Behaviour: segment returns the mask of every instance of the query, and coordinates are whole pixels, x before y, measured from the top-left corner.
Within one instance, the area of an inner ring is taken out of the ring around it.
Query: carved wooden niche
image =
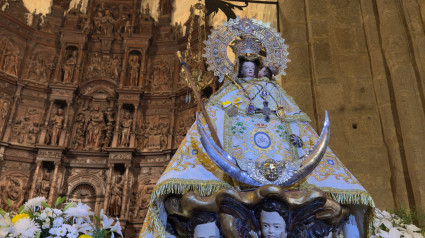
[[[124,104],[121,110],[119,123],[119,129],[117,137],[117,142],[118,147],[129,147],[130,145],[130,138],[133,133],[134,135],[133,127],[134,119],[133,121],[134,111],[134,106],[130,104]]]
[[[54,104],[53,110],[51,112],[50,118],[48,118],[48,123],[47,134],[45,144],[55,146],[59,145],[60,135],[61,137],[62,129],[64,128],[65,116],[66,106],[66,102],[61,100],[56,100]]]
[[[64,56],[62,60],[62,64],[61,73],[62,71],[61,82],[62,82],[66,84],[72,84],[74,81],[74,77],[75,71],[77,67],[78,53],[78,48],[74,46],[69,46],[65,48]]]
[[[128,57],[127,78],[125,83],[124,86],[129,87],[138,87],[140,82],[143,75],[141,75],[142,56],[140,52],[133,50],[135,51],[131,51]]]

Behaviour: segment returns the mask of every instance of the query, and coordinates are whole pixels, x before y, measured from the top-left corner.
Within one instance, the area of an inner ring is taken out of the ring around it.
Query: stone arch
[[[75,202],[80,201],[88,205],[95,214],[99,213],[103,203],[105,194],[105,189],[106,185],[103,180],[99,177],[95,175],[87,173],[81,173],[71,176],[68,180],[68,189],[66,195],[67,200],[71,202],[71,200]]]
[[[71,193],[77,189],[79,185],[84,185],[82,184],[88,185],[94,188],[95,193],[94,195],[99,197],[103,197],[105,193],[105,189],[106,185],[104,181],[102,179],[95,175],[85,173],[83,174],[78,174],[71,176],[68,180],[68,184],[67,197],[73,194]]]
[[[81,91],[83,95],[90,96],[100,92],[104,92],[107,96],[108,97],[115,97],[115,92],[116,82],[110,79],[104,78],[100,79],[96,79],[84,82],[81,88]]]

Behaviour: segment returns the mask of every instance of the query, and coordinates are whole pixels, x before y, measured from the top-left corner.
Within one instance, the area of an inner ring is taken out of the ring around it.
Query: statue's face
[[[242,65],[241,76],[244,78],[251,78],[255,77],[255,73],[256,65],[252,62],[244,62]]]
[[[194,232],[194,238],[219,238],[220,236],[219,230],[215,222],[211,222],[209,223],[201,224],[196,226]]]
[[[263,210],[261,213],[261,216],[260,221],[261,225],[262,237],[267,238],[285,238],[287,237],[286,230],[286,223],[284,219],[280,216],[278,212],[267,212]]]
[[[264,77],[269,77],[269,74],[266,68],[267,67],[263,67],[260,71],[259,69],[258,76],[259,78]]]
[[[267,162],[265,163],[264,164],[264,170],[265,178],[269,180],[270,181],[275,181],[278,177],[278,173],[276,164],[271,162]]]

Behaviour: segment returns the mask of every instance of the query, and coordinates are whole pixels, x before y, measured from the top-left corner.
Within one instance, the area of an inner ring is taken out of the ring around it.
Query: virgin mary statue
[[[325,122],[324,131],[328,134],[319,136],[309,124],[310,118],[303,113],[294,101],[278,84],[274,79],[284,75],[288,56],[287,47],[278,33],[267,24],[253,19],[235,18],[214,29],[206,42],[205,56],[209,69],[221,80],[225,80],[223,86],[205,103],[205,107],[214,128],[208,127],[204,117],[198,116],[197,122],[192,126],[160,178],[153,191],[148,212],[140,236],[145,237],[165,237],[170,234],[167,231],[167,214],[163,200],[171,196],[182,196],[190,192],[203,196],[210,196],[225,188],[232,188],[242,191],[270,184],[280,186],[287,190],[321,189],[331,199],[344,206],[349,208],[350,215],[344,227],[346,237],[360,237],[367,236],[374,206],[373,200],[368,193],[328,147],[324,137],[329,138],[329,121]],[[228,58],[229,47],[233,50],[236,58],[233,62]],[[214,142],[210,139],[210,131],[215,131],[219,141]],[[309,165],[311,157],[315,160],[313,166]]]

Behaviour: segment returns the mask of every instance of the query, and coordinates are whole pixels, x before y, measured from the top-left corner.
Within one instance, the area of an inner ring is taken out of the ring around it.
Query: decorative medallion
[[[254,142],[256,146],[262,149],[266,149],[270,147],[271,143],[271,139],[269,135],[267,133],[263,132],[258,132],[254,134]]]
[[[289,136],[289,140],[295,147],[299,148],[303,147],[304,144],[303,143],[302,139],[298,136],[294,134],[292,134]]]
[[[231,105],[227,108],[226,112],[229,117],[234,117],[238,115],[238,110],[236,106],[235,105]]]
[[[253,103],[250,103],[247,108],[247,114],[251,114],[250,115],[254,114],[256,109]]]
[[[278,118],[283,119],[284,119],[285,115],[285,111],[283,106],[279,105],[276,110],[276,114]]]

